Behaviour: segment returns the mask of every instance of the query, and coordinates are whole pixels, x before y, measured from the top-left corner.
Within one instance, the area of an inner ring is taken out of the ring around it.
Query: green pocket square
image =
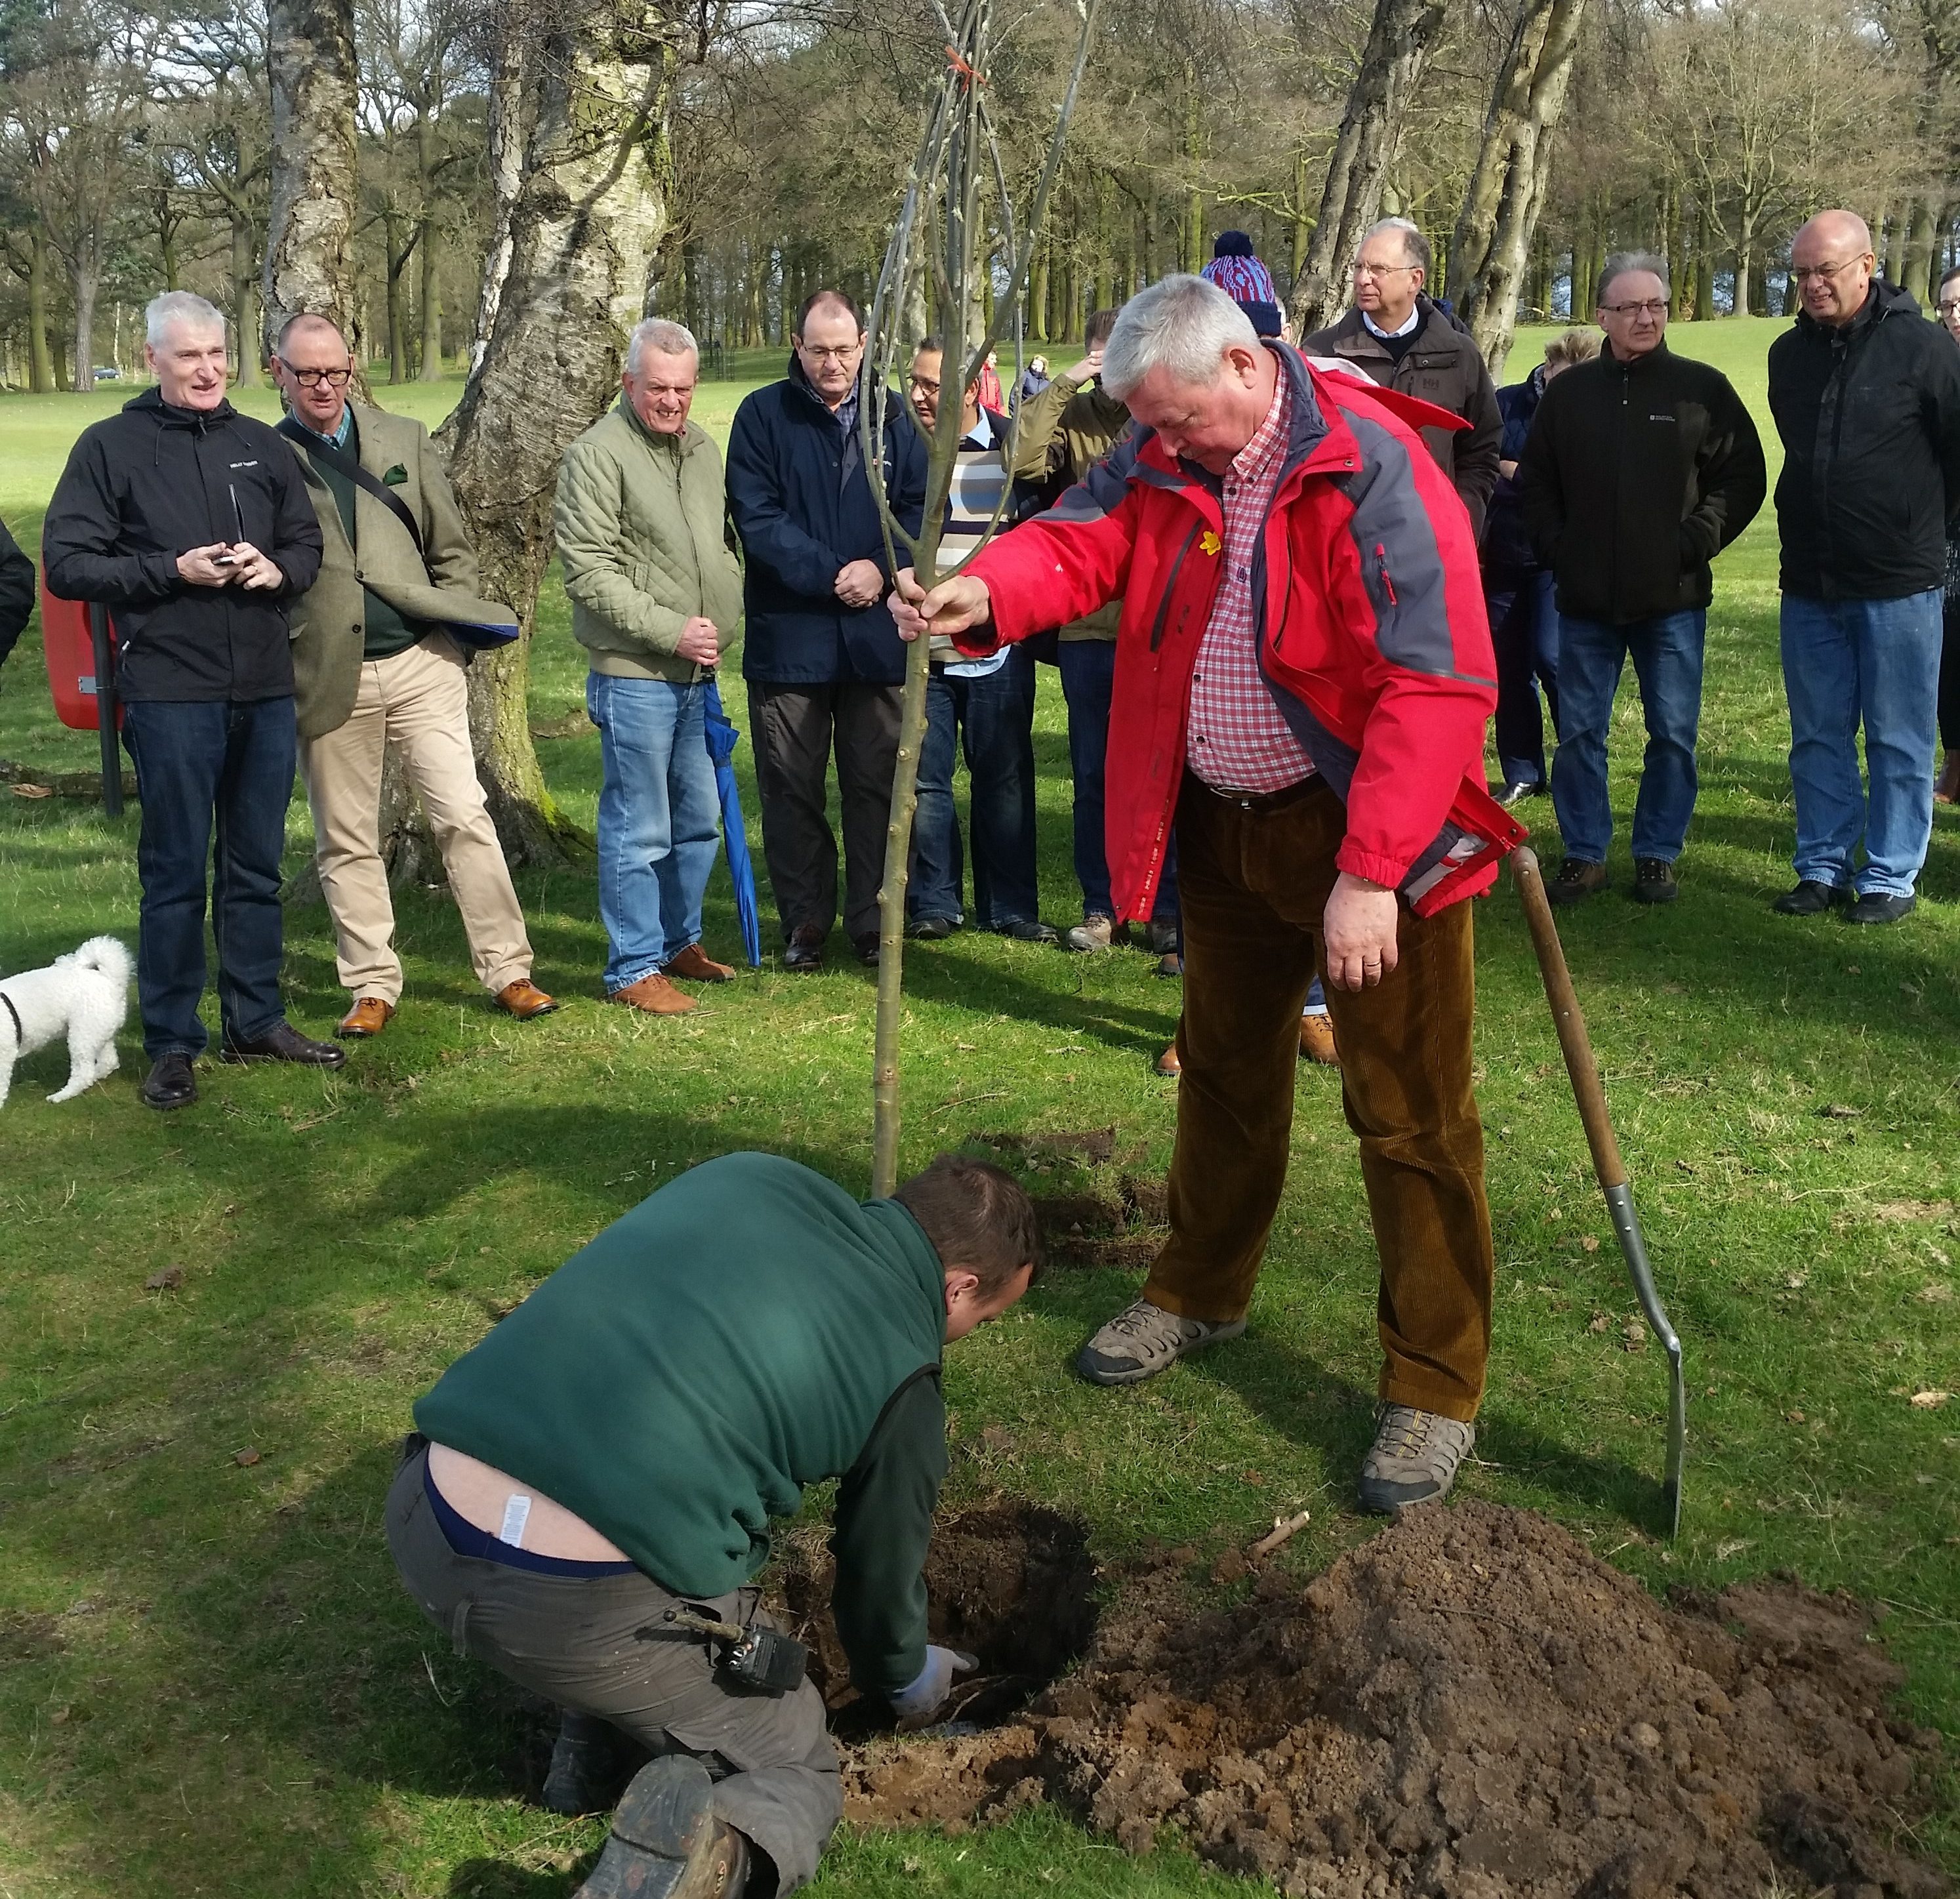
[[[398,463],[389,468],[381,478],[384,485],[393,486],[403,485],[407,482],[408,476],[405,466]]]

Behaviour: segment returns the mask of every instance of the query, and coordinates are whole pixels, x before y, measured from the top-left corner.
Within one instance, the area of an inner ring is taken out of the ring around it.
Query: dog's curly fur
[[[5,1106],[16,1060],[53,1043],[65,1032],[70,1054],[70,1074],[66,1086],[47,1098],[55,1103],[70,1099],[115,1071],[119,1062],[115,1042],[126,1015],[132,959],[125,944],[111,936],[93,938],[46,968],[0,978],[0,988],[20,1019],[18,1035],[13,1016],[0,1007],[0,1106]]]

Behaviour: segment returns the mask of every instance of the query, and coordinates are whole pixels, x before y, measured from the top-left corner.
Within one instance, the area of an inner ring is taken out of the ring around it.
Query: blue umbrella
[[[723,820],[724,843],[743,940],[750,967],[760,967],[761,941],[756,890],[732,759],[740,733],[724,713],[716,682],[711,678],[707,686],[705,733],[708,750],[714,763]]]

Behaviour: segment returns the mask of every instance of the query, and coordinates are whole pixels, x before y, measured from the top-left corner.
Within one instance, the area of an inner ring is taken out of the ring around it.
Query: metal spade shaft
[[[1659,1299],[1596,1063],[1548,903],[1535,853],[1522,846],[1513,857],[1513,872],[1595,1169],[1624,1261],[1647,1322],[1667,1353],[1670,1373],[1669,1420],[1663,1499],[1669,1536],[1678,1534],[1686,1433],[1685,1380],[1681,1343]]]

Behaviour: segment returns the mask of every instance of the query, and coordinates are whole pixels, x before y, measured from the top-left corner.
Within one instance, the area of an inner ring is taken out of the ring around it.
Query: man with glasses
[[[1559,626],[1559,737],[1551,791],[1566,856],[1547,893],[1554,902],[1571,905],[1606,887],[1612,817],[1607,781],[1607,736],[1614,699],[1627,658],[1633,660],[1648,736],[1631,835],[1637,901],[1665,903],[1678,895],[1673,866],[1682,848],[1698,788],[1695,755],[1713,558],[1742,533],[1764,501],[1767,475],[1757,429],[1731,383],[1713,367],[1672,354],[1664,343],[1669,297],[1665,260],[1646,252],[1609,256],[1599,279],[1598,315],[1605,348],[1547,386],[1519,460],[1520,501],[1532,542],[1554,574]]]
[[[857,305],[841,291],[818,290],[799,310],[788,377],[749,394],[738,409],[727,447],[728,505],[745,552],[743,675],[748,683],[766,859],[791,971],[816,971],[838,911],[838,846],[826,811],[827,775],[834,748],[843,821],[845,930],[861,962],[875,965],[879,949],[877,904],[896,754],[904,657],[892,621],[881,604],[891,576],[880,517],[863,461],[859,412],[864,325]],[[886,406],[883,478],[891,506],[908,532],[918,531],[928,476],[924,446],[896,392],[880,391]]]
[[[1431,257],[1428,240],[1413,221],[1390,217],[1378,221],[1364,234],[1352,266],[1353,307],[1334,325],[1308,337],[1302,346],[1305,354],[1340,358],[1363,371],[1375,383],[1414,396],[1466,419],[1468,431],[1424,428],[1422,438],[1469,512],[1474,531],[1481,536],[1484,510],[1498,476],[1502,424],[1491,376],[1469,333],[1424,294]]]
[[[46,511],[42,542],[49,589],[59,598],[106,603],[120,640],[118,682],[142,810],[138,860],[142,900],[137,978],[150,1071],[141,1089],[146,1105],[173,1111],[196,1100],[194,1065],[208,1042],[198,1011],[206,979],[206,898],[218,950],[223,1060],[339,1067],[345,1051],[302,1036],[286,1022],[278,981],[284,950],[280,862],[294,770],[294,679],[287,608],[312,584],[321,558],[321,533],[286,446],[266,425],[237,412],[227,399],[228,363],[224,314],[201,296],[170,291],[147,306],[145,360],[158,383],[79,436]]]
[[[1888,924],[1909,913],[1930,838],[1936,697],[1948,523],[1960,504],[1960,355],[1903,290],[1877,279],[1868,227],[1853,212],[1831,209],[1809,220],[1793,243],[1791,273],[1803,308],[1768,352],[1769,402],[1786,455],[1775,495],[1781,542],[1781,657],[1792,729],[1790,762],[1796,816],[1796,886],[1774,905],[1783,915],[1814,916],[1843,903],[1854,924]],[[1861,781],[1857,739],[1862,723],[1869,787]]]
[[[288,317],[278,336],[272,371],[291,413],[281,430],[303,476],[325,545],[319,578],[291,615],[300,768],[313,806],[318,873],[336,932],[337,974],[352,1000],[336,1033],[345,1040],[378,1035],[395,1014],[404,987],[387,868],[380,852],[380,812],[384,752],[393,744],[426,812],[467,937],[475,975],[504,1013],[527,1020],[553,1012],[557,1004],[531,981],[533,959],[522,914],[476,773],[469,727],[463,670],[481,629],[515,626],[509,609],[477,599],[478,565],[446,473],[422,424],[346,398],[352,362],[342,332],[326,317],[303,313]]]

